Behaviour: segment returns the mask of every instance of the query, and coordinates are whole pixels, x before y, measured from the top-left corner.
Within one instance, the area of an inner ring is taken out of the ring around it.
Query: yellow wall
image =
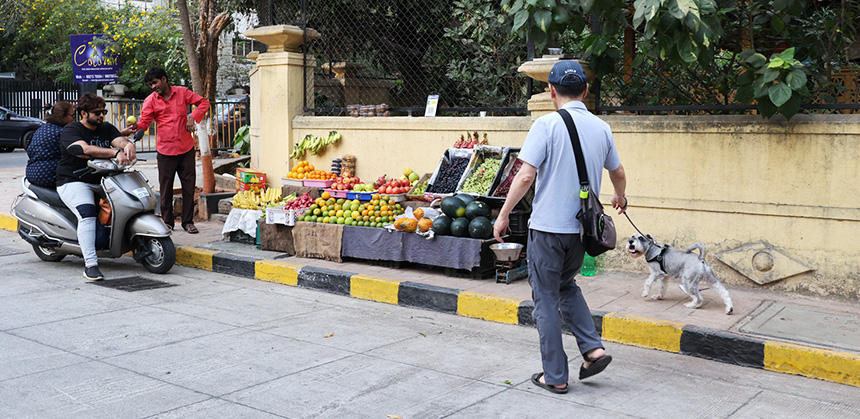
[[[815,270],[765,286],[774,289],[860,298],[860,251],[855,243],[860,231],[860,117],[848,115],[795,116],[790,123],[766,121],[756,116],[603,116],[611,126],[628,176],[629,214],[641,229],[664,242],[683,247],[698,241],[708,245],[708,260],[722,279],[730,284],[758,286],[713,257],[718,253],[748,243],[763,240]],[[357,157],[357,173],[364,181],[371,181],[381,174],[399,175],[406,166],[422,174],[433,171],[445,149],[467,131],[487,132],[492,145],[520,146],[530,125],[530,117],[449,118],[399,117],[356,118],[297,116],[292,121],[292,144],[307,134],[323,135],[334,129],[344,134],[340,143],[318,156],[307,156],[316,167],[328,169],[333,158],[352,153]],[[645,272],[645,265],[638,260],[633,261],[620,250],[607,254],[603,262],[608,267]],[[269,156],[269,161],[285,163],[261,168],[277,180],[287,172],[285,156]],[[615,217],[621,241],[635,232],[625,218]],[[611,184],[605,176],[603,196],[611,196]]]

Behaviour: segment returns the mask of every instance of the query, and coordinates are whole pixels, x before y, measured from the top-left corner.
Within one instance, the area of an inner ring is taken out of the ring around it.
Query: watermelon
[[[475,200],[475,197],[469,194],[468,194],[461,193],[454,196],[459,199],[466,205]]]
[[[458,198],[453,196],[444,198],[441,203],[441,208],[444,214],[452,218],[456,218],[465,216],[465,203]]]
[[[452,219],[445,215],[440,215],[433,220],[433,226],[432,228],[435,233],[441,235],[451,235],[451,228]]]
[[[460,237],[469,237],[469,220],[464,217],[460,217],[453,220],[450,227],[452,235]]]
[[[489,217],[490,213],[490,207],[485,203],[481,201],[474,200],[466,205],[465,217],[471,220],[477,217],[481,216],[485,217]]]
[[[473,238],[483,239],[487,239],[493,236],[493,227],[491,221],[487,217],[483,216],[478,216],[469,223],[468,228],[469,236]]]

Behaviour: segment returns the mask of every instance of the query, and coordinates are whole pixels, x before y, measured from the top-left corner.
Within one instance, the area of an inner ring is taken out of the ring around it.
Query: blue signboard
[[[81,34],[77,35],[70,35],[71,53],[71,57],[73,69],[74,81],[80,83],[110,83],[115,82],[118,78],[118,72],[121,67],[116,56],[109,53],[105,52],[106,44],[94,45],[94,40],[103,36],[102,34]]]

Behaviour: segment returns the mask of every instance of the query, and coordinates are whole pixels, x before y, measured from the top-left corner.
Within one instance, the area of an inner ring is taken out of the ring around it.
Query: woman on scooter
[[[60,134],[64,126],[76,120],[74,107],[70,102],[60,101],[52,105],[50,114],[44,119],[48,122],[36,130],[27,148],[28,160],[25,171],[25,175],[29,182],[42,187],[55,188],[56,184],[56,168],[61,156],[59,141]]]
[[[95,243],[96,217],[98,213],[97,198],[102,194],[100,185],[101,175],[78,171],[87,167],[87,160],[116,158],[119,164],[126,165],[136,158],[135,144],[124,137],[132,133],[132,128],[128,127],[122,131],[103,120],[107,112],[104,99],[96,95],[88,93],[79,97],[77,109],[81,120],[65,125],[60,136],[61,159],[57,167],[57,192],[64,203],[78,218],[77,234],[85,265],[84,276],[87,280],[95,281],[105,279],[99,269]]]

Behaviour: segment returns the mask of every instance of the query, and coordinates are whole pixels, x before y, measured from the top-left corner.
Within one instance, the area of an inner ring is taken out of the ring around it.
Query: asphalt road
[[[853,387],[663,352],[606,343],[615,360],[605,372],[583,383],[575,379],[579,364],[572,336],[565,339],[571,358],[571,393],[556,396],[531,384],[528,376],[540,369],[536,330],[390,305],[176,266],[168,275],[150,275],[128,257],[100,262],[108,280],[99,285],[83,282],[81,260],[72,256],[59,263],[41,262],[13,232],[0,232],[0,417],[298,417],[401,418],[456,417],[494,418],[551,417],[567,418],[610,417],[684,418],[695,417],[860,417],[860,391]],[[102,286],[131,275],[166,282],[170,287],[131,292]]]
[[[20,148],[16,148],[13,152],[5,153],[0,153],[0,169],[6,169],[21,168],[22,175],[25,167],[26,167],[27,159],[27,154],[25,150]]]

